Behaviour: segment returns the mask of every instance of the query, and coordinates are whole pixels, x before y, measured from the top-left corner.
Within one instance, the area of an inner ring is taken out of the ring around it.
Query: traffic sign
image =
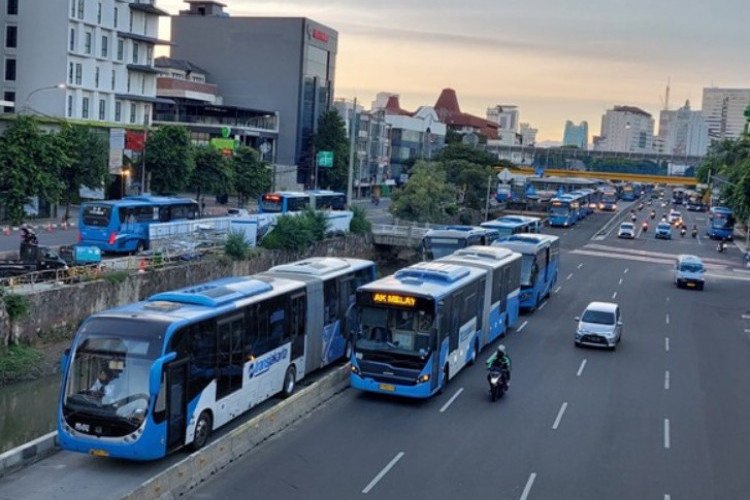
[[[512,178],[512,175],[508,168],[504,168],[501,172],[497,174],[497,179],[505,183],[509,182]]]
[[[333,167],[333,151],[318,151],[316,157],[318,167]]]

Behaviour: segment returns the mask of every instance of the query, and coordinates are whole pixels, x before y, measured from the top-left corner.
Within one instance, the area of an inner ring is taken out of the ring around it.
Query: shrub
[[[103,274],[103,279],[109,283],[113,284],[117,284],[122,283],[127,279],[128,275],[128,271],[114,271]]]
[[[313,237],[314,241],[322,241],[326,236],[328,232],[328,222],[326,212],[321,210],[316,210],[309,208],[305,210],[300,218],[304,219],[304,223],[309,229]]]
[[[353,213],[353,217],[350,226],[350,232],[354,234],[365,234],[370,232],[372,228],[372,224],[366,217],[366,211],[362,206],[354,205],[349,208]]]
[[[310,225],[305,216],[295,216],[283,215],[277,219],[276,227],[262,239],[261,245],[265,248],[298,251],[304,249],[312,245],[315,241]]]
[[[16,294],[1,292],[3,302],[5,303],[5,308],[11,321],[15,321],[23,318],[28,315],[30,307],[28,300],[25,296]]]
[[[12,345],[7,348],[0,348],[0,384],[7,381],[18,380],[26,378],[31,374],[37,374],[41,373],[41,367],[43,360],[43,355],[36,349],[27,346],[19,345]]]
[[[244,234],[240,231],[231,230],[228,234],[224,249],[227,256],[228,256],[233,260],[244,260],[248,258],[250,251],[250,246],[245,239]]]

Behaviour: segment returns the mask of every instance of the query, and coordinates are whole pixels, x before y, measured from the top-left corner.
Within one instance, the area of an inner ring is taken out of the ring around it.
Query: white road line
[[[577,376],[580,376],[582,373],[587,361],[586,359],[583,359],[581,363],[577,372]]]
[[[670,298],[668,297],[666,297],[666,302],[669,302],[670,300]]]
[[[455,394],[443,405],[439,411],[441,413],[445,412],[445,411],[459,395],[463,392],[464,388],[459,388]]]
[[[553,431],[557,429],[559,425],[563,415],[567,407],[568,403],[564,402],[561,407],[559,411],[552,427]]]
[[[742,319],[750,319],[750,314],[742,314]]]
[[[527,325],[528,321],[524,321],[516,330],[516,332],[519,332]]]
[[[623,278],[620,278],[618,284],[618,285],[622,285],[623,281]]]
[[[404,455],[404,452],[399,452],[378,474],[362,491],[362,493],[367,494],[390,470]]]
[[[615,291],[612,296],[612,299],[615,299],[617,296],[617,292]]]
[[[666,337],[665,340],[665,351],[669,352],[668,351],[670,350],[670,346],[669,337]]]
[[[628,272],[628,268],[625,268],[623,272],[625,274],[629,273]]]
[[[519,500],[526,500],[529,494],[536,477],[536,473],[531,473],[528,479],[521,496]]]
[[[566,278],[566,280],[570,280],[572,278],[573,274],[574,273],[570,273]]]
[[[665,494],[664,496],[664,500],[671,500],[671,496],[669,494]]]
[[[744,333],[750,333],[750,329],[744,329]]]
[[[670,386],[670,373],[667,369],[667,371],[665,371],[664,388],[665,390],[669,390]]]
[[[666,317],[666,324],[669,325],[670,323],[670,316],[667,312]]]
[[[577,269],[581,269],[583,267],[583,263],[580,263],[577,267]]]
[[[561,286],[558,286],[554,291],[554,293],[558,293],[561,289]]]
[[[540,305],[539,305],[537,309],[540,310],[546,305],[547,301],[542,302]]]
[[[670,446],[670,423],[669,419],[665,419],[664,422],[664,448],[669,450]]]

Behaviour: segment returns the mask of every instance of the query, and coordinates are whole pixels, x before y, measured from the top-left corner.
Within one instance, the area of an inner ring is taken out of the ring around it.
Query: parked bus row
[[[550,201],[549,212],[549,225],[560,227],[571,227],[591,213],[593,213],[599,202],[601,192],[593,189],[582,189],[563,194],[557,196]]]
[[[426,398],[444,390],[450,379],[466,366],[473,364],[483,348],[515,326],[521,309],[532,310],[551,292],[557,281],[559,262],[559,238],[553,235],[537,234],[516,234],[487,246],[471,246],[432,262],[422,262],[400,270],[394,274],[358,288],[356,301],[359,328],[356,334],[351,362],[351,386],[360,390],[418,398]]]

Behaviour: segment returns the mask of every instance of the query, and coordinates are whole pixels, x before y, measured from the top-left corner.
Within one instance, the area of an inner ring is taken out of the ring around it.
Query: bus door
[[[450,353],[450,349],[447,350],[445,359],[442,359],[442,347],[445,339],[450,336],[451,330],[453,323],[452,318],[453,314],[452,309],[453,301],[451,296],[447,296],[440,300],[437,310],[439,319],[433,340],[433,351],[431,371],[431,389],[439,388],[441,373],[444,362],[447,362],[447,357]]]
[[[186,400],[188,359],[186,358],[179,361],[167,365],[165,372],[166,372],[167,423],[167,451],[180,447],[184,444],[186,425]]]
[[[353,276],[349,275],[341,278],[339,285],[339,303],[340,333],[343,344],[344,350],[343,354],[348,356],[349,354],[351,336],[355,323],[354,315],[355,315],[354,305],[356,298],[356,291],[357,285]]]

